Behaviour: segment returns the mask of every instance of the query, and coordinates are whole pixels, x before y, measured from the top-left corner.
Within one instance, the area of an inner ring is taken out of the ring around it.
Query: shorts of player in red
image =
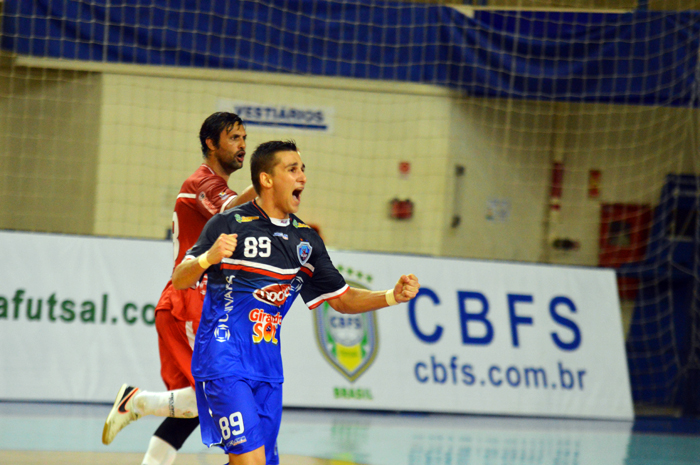
[[[155,324],[158,334],[158,340],[161,365],[161,376],[168,390],[184,388],[189,386],[194,388],[195,383],[191,373],[191,362],[193,351],[194,339],[198,322],[184,321],[174,318],[169,311],[157,311]]]
[[[198,411],[203,413],[199,415],[200,429],[203,443],[209,447],[216,445],[222,448],[226,453],[243,454],[265,446],[266,465],[279,465],[277,441],[282,415],[282,383],[272,383],[252,380],[235,376],[230,376],[225,378],[198,382],[195,389]]]
[[[158,340],[161,363],[161,376],[168,390],[190,387],[194,388],[195,382],[191,373],[191,362],[195,337],[199,324],[199,317],[195,320],[184,320],[176,317],[174,309],[186,305],[190,307],[190,312],[178,312],[182,314],[188,313],[194,315],[201,314],[201,299],[197,297],[197,291],[187,289],[194,295],[188,300],[182,298],[182,292],[173,289],[169,282],[163,292],[156,308],[155,324],[158,335]]]

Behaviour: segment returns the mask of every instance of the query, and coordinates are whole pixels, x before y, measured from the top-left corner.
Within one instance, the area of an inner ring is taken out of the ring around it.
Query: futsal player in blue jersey
[[[229,463],[237,465],[274,465],[279,463],[276,442],[281,420],[283,375],[280,345],[283,319],[298,294],[311,309],[326,301],[337,311],[344,313],[361,313],[408,301],[415,297],[420,285],[413,274],[401,276],[394,288],[386,291],[372,291],[349,287],[332,263],[319,235],[294,215],[298,211],[302,194],[306,184],[305,168],[294,141],[272,141],[260,145],[251,156],[251,176],[257,199],[215,216],[207,223],[198,241],[188,252],[186,258],[174,271],[172,279],[175,289],[184,289],[195,284],[206,270],[208,277],[208,285],[199,328],[196,336],[192,365],[203,442],[208,446],[219,445],[229,456]]]

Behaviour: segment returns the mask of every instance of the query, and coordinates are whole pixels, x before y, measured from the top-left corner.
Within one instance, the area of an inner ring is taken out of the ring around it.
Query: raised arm
[[[347,292],[336,298],[328,300],[329,305],[335,310],[341,313],[362,313],[379,309],[388,306],[406,302],[415,297],[420,287],[418,280],[413,274],[401,276],[394,288],[386,291],[372,291],[350,287]]]
[[[173,287],[177,290],[183,290],[196,284],[204,272],[209,266],[220,263],[223,259],[231,256],[237,245],[237,234],[221,234],[212,246],[208,251],[200,255],[195,259],[187,259],[181,262],[173,271],[172,280]]]

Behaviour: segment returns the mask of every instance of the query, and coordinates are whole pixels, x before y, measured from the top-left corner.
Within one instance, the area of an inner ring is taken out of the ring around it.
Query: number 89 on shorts
[[[228,417],[221,417],[219,420],[219,426],[221,430],[222,436],[224,440],[228,440],[232,435],[237,436],[245,432],[242,414],[239,412],[234,412]]]

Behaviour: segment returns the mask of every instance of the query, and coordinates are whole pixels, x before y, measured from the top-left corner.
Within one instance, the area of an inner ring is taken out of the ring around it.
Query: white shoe
[[[118,433],[131,422],[141,417],[133,409],[133,400],[139,389],[135,387],[123,384],[118,393],[113,406],[107,418],[103,429],[102,440],[103,444],[108,445],[112,442]]]

